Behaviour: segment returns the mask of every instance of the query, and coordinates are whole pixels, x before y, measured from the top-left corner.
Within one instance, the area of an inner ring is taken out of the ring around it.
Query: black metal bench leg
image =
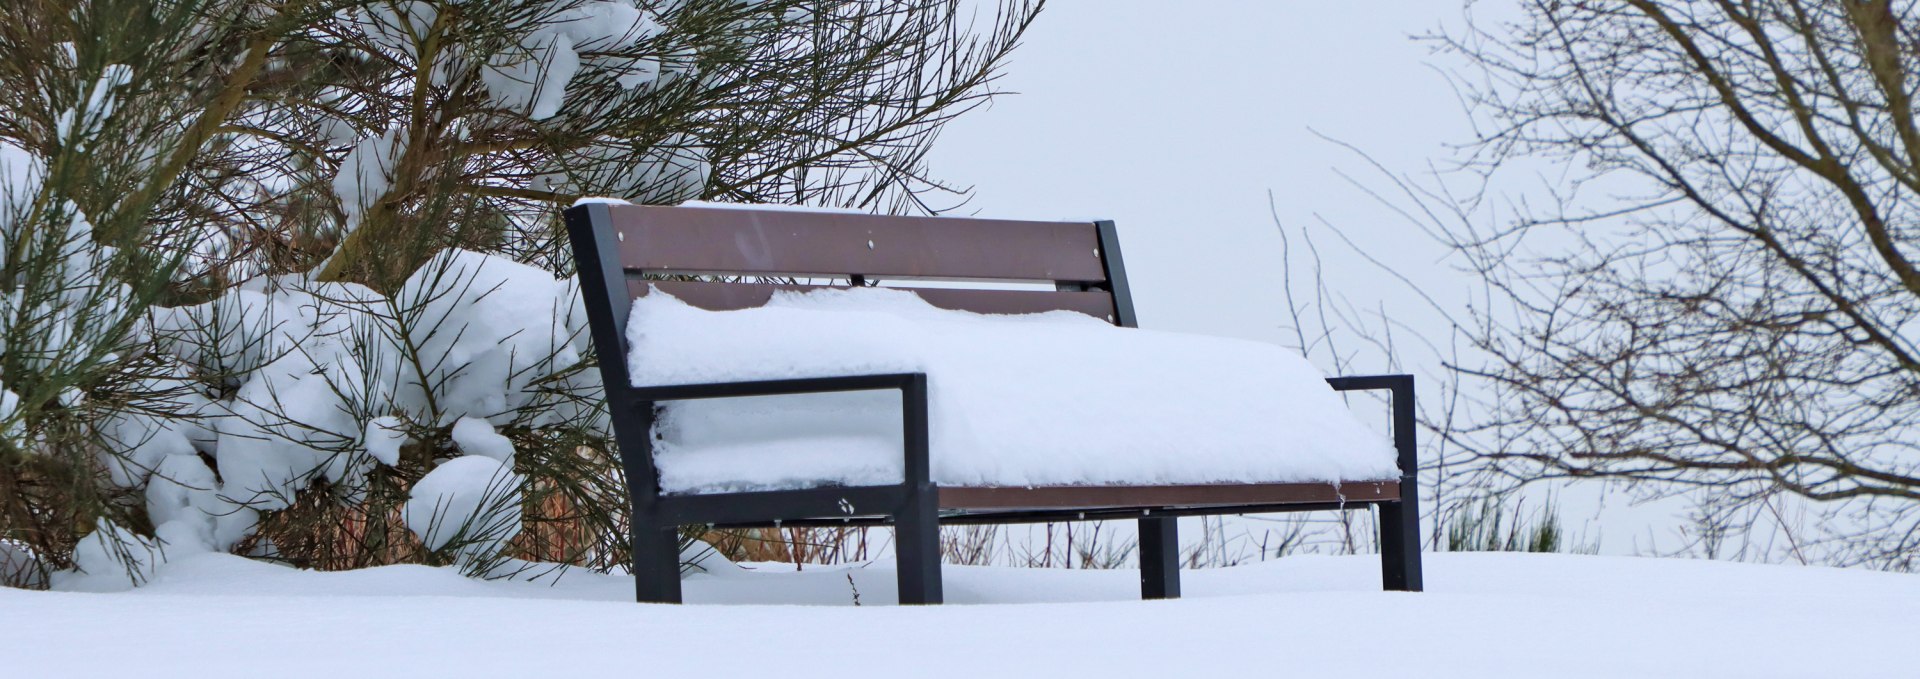
[[[1149,517],[1139,519],[1139,552],[1142,599],[1167,599],[1180,597],[1180,578],[1179,567],[1180,553],[1176,517]]]
[[[1400,501],[1379,504],[1378,524],[1382,565],[1383,589],[1390,591],[1420,592],[1423,588],[1420,547],[1419,488],[1416,433],[1417,429],[1414,378],[1409,375],[1391,378],[1392,423],[1393,441],[1400,471]]]
[[[936,492],[923,491],[914,494],[896,517],[896,557],[898,585],[898,599],[901,604],[943,604],[943,591]]]
[[[633,534],[633,571],[636,587],[636,600],[643,603],[682,603],[680,571],[678,529],[672,526],[661,527],[641,516],[634,516],[635,528]]]
[[[1423,588],[1417,503],[1410,492],[1400,501],[1379,504],[1380,552],[1384,590],[1393,591],[1420,592]]]

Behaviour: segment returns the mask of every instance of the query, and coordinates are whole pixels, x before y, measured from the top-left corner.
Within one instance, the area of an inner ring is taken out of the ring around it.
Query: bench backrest
[[[591,317],[603,300],[622,342],[596,345],[622,347],[628,302],[656,287],[693,305],[718,311],[762,306],[775,290],[846,286],[883,280],[912,290],[935,306],[985,313],[1028,313],[1055,310],[1077,311],[1127,327],[1136,324],[1112,222],[1044,222],[941,217],[921,217],[782,210],[587,204],[568,209],[566,217]],[[657,279],[662,275],[795,279],[796,284]],[[991,283],[1050,283],[1053,289],[994,289]],[[940,287],[914,286],[913,281],[944,281]]]

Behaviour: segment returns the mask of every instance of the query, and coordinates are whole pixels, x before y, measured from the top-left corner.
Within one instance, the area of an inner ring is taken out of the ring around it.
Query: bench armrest
[[[1390,390],[1391,420],[1393,442],[1397,455],[1397,461],[1404,481],[1418,474],[1416,439],[1414,376],[1409,374],[1388,375],[1343,376],[1327,378],[1328,385],[1336,391],[1375,390]]]
[[[927,376],[923,373],[880,374],[638,387],[628,387],[628,393],[638,401],[682,400],[898,389],[902,396],[903,445],[905,460],[903,484],[910,488],[926,489],[932,487],[930,476],[930,448]]]
[[[906,389],[915,378],[923,382],[926,376],[922,373],[885,374],[708,383],[637,387],[632,387],[629,392],[639,399],[652,401],[783,395],[893,389]]]
[[[1383,588],[1387,590],[1416,592],[1424,589],[1420,556],[1418,466],[1417,457],[1414,376],[1406,374],[1339,377],[1329,378],[1328,383],[1336,391],[1387,389],[1390,393],[1393,442],[1401,474],[1399,502],[1379,505],[1378,521]]]

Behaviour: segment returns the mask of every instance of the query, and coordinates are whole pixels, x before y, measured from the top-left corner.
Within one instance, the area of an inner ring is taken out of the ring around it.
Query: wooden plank
[[[1013,221],[963,218],[890,216],[767,210],[646,206],[609,206],[610,216],[619,235],[621,261],[627,269],[656,273],[721,273],[940,278],[1074,282],[1103,282],[1106,276],[1093,223]]]
[[[1201,507],[1205,506],[1352,503],[1398,500],[1399,496],[1398,481],[1369,481],[1338,484],[1317,483],[1213,484],[1141,486],[955,487],[940,487],[940,506],[944,509],[989,510],[1042,509],[1089,509],[1135,507]]]
[[[989,314],[1023,314],[1062,310],[1083,313],[1112,323],[1116,320],[1112,297],[1103,291],[988,290],[980,289],[899,287],[894,289],[913,291],[935,307]],[[674,296],[695,307],[718,311],[745,309],[764,305],[776,290],[848,289],[843,285],[830,286],[735,283],[698,281],[656,281],[629,279],[629,293],[636,298],[645,295],[651,286]]]

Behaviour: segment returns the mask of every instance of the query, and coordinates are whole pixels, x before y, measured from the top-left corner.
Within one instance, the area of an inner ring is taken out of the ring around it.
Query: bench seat
[[[932,482],[946,486],[1134,486],[1395,480],[1399,475],[1392,446],[1360,422],[1312,365],[1294,352],[1263,342],[1120,327],[1077,313],[989,315],[935,308],[913,292],[885,287],[779,293],[759,307],[726,311],[704,310],[658,290],[634,300],[628,327],[629,370],[636,386],[915,372],[929,376]],[[902,483],[904,470],[899,396],[879,391],[847,392],[661,402],[654,430],[654,456],[664,493],[700,493]]]
[[[938,487],[939,520],[946,524],[1100,520],[1340,509],[1398,500],[1401,490],[1397,480],[1338,483],[1201,484],[1141,486]],[[795,518],[778,520],[780,526],[880,525],[892,521],[887,514],[862,508],[889,508],[901,500],[897,488],[884,486],[765,492],[763,496],[793,501]],[[729,528],[762,527],[776,525],[752,509],[742,509],[740,494],[662,495],[663,512],[672,517]]]

